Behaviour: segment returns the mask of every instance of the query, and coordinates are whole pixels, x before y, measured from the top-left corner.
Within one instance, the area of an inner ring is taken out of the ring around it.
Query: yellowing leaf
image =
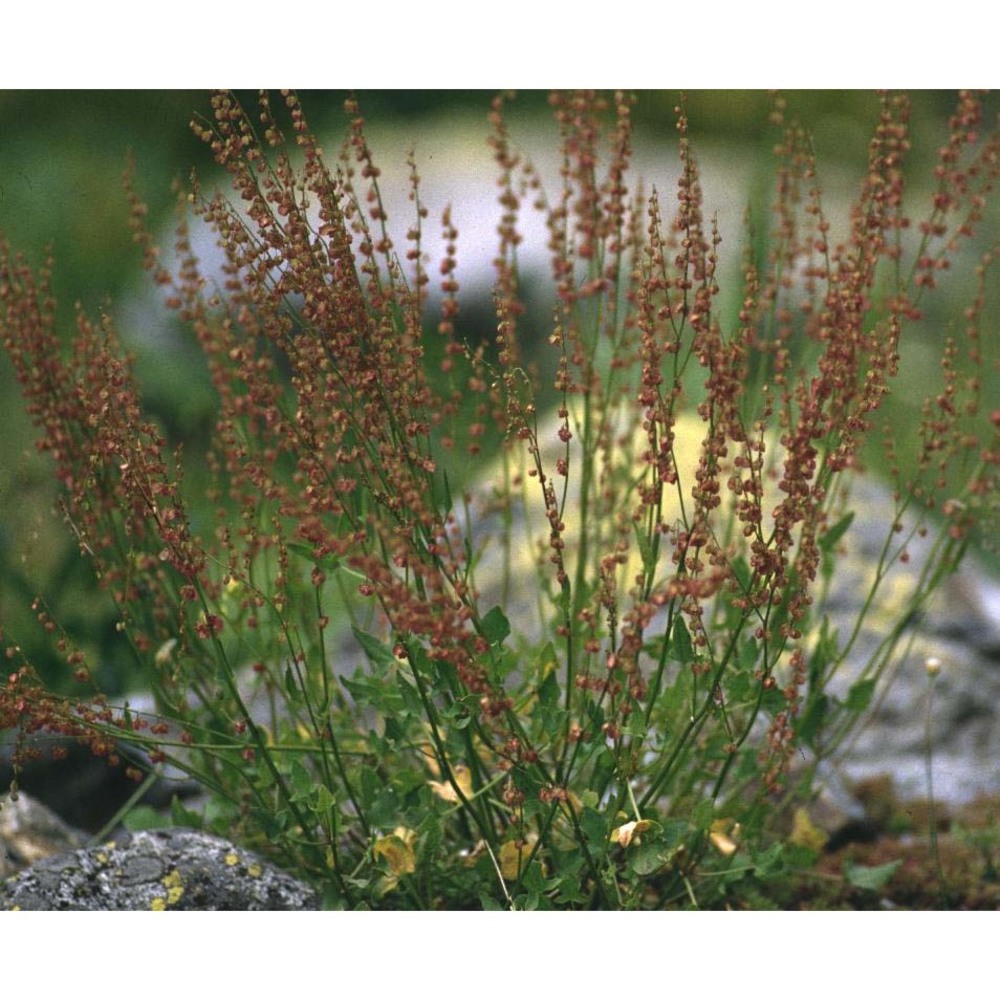
[[[793,821],[793,828],[789,838],[790,842],[797,846],[805,847],[818,852],[822,850],[828,841],[828,835],[813,824],[808,812],[803,806],[795,810]]]
[[[508,841],[501,846],[499,854],[499,862],[501,874],[506,880],[516,880],[531,849],[531,845],[521,842]]]
[[[415,854],[410,842],[395,833],[381,838],[374,845],[373,854],[376,859],[384,859],[393,875],[397,877],[415,872],[416,868]]]
[[[722,855],[727,857],[733,854],[737,849],[737,844],[727,835],[723,833],[712,831],[709,835],[710,842]]]
[[[616,828],[612,832],[610,839],[612,843],[618,843],[622,848],[627,848],[634,840],[637,844],[641,842],[640,834],[649,829],[652,824],[650,820],[639,820],[630,822]]]
[[[473,794],[471,771],[464,765],[457,765],[452,768],[454,780],[466,798],[471,798]],[[427,782],[435,794],[445,801],[456,803],[461,801],[453,784],[449,781],[435,781],[431,780]]]
[[[709,839],[712,844],[722,855],[727,857],[735,853],[738,848],[737,842],[740,831],[740,824],[735,822],[730,818],[720,818],[713,821],[709,834]]]
[[[154,660],[157,667],[162,667],[169,663],[171,659],[178,642],[176,638],[169,639],[160,646],[155,654]]]

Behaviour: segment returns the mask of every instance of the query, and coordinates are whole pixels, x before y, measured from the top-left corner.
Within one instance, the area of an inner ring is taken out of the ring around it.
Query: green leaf
[[[290,703],[294,704],[301,701],[301,694],[293,671],[290,666],[286,666],[284,674],[284,683],[285,691]]]
[[[383,785],[371,804],[368,811],[368,820],[372,825],[390,829],[398,822],[400,807],[399,797],[394,787]]]
[[[543,679],[536,689],[539,702],[543,707],[553,708],[558,704],[561,692],[555,665],[555,657],[553,645],[549,642],[538,660],[535,673]],[[543,654],[551,653],[551,660]]]
[[[811,847],[786,842],[783,853],[784,863],[788,869],[809,869],[815,865],[820,855],[818,851]]]
[[[846,702],[846,707],[852,712],[864,712],[870,704],[874,693],[876,682],[875,677],[855,682],[848,691]]]
[[[808,746],[815,749],[815,738],[822,728],[829,708],[830,700],[825,694],[810,695],[797,727],[797,735]]]
[[[889,881],[902,863],[901,859],[877,866],[866,866],[850,864],[845,865],[844,874],[849,883],[858,888],[875,891],[882,889]]]
[[[500,607],[496,605],[482,618],[483,635],[492,646],[500,646],[509,635],[511,631],[509,622]]]
[[[122,822],[126,829],[133,831],[157,829],[173,826],[173,818],[165,815],[149,806],[137,806],[129,811],[124,817]]]
[[[648,731],[648,727],[644,716],[642,712],[634,712],[629,717],[625,724],[623,732],[629,735],[636,743],[643,743]]]
[[[388,669],[395,666],[396,659],[391,648],[385,643],[368,633],[364,632],[355,626],[351,626],[355,638],[371,661],[377,666]]]
[[[680,663],[685,664],[691,663],[694,659],[694,650],[690,635],[682,617],[677,615],[672,632],[673,638],[673,655]]]
[[[628,857],[629,866],[634,873],[640,876],[650,875],[664,866],[669,860],[672,852],[665,850],[662,844],[654,843],[643,843],[630,850]]]
[[[464,706],[459,703],[451,707],[442,713],[442,717],[447,719],[451,730],[461,731],[469,727],[475,720],[475,716]]]
[[[777,685],[764,691],[761,698],[761,706],[765,712],[772,714],[776,714],[784,709],[787,704],[785,697],[780,687]]]
[[[823,534],[818,540],[818,544],[821,550],[825,553],[829,553],[836,545],[850,527],[855,517],[855,510],[846,514]]]
[[[809,662],[808,673],[809,687],[811,691],[817,691],[821,689],[829,664],[835,660],[838,652],[838,631],[831,628],[831,624],[828,616],[824,616],[820,626],[819,638]]]
[[[647,533],[636,523],[633,527],[642,560],[644,575],[649,576],[654,572],[656,567],[656,560],[654,550],[649,537]]]
[[[316,783],[309,771],[297,760],[293,760],[291,765],[290,782],[293,792],[297,798],[301,797],[303,798],[312,792]]]
[[[575,873],[571,873],[564,878],[553,880],[553,887],[557,893],[555,901],[558,905],[565,906],[584,904],[588,901],[588,897],[584,890],[585,882]]]
[[[419,860],[434,858],[439,850],[444,840],[444,830],[440,816],[434,811],[428,812],[418,828],[417,850]]]
[[[761,651],[761,644],[754,638],[748,638],[737,645],[737,661],[740,670],[749,677],[754,673],[754,669]]]
[[[712,800],[707,798],[700,801],[693,811],[691,819],[691,824],[696,828],[704,830],[708,830],[715,818],[715,805]]]
[[[580,819],[580,825],[588,841],[594,844],[603,846],[609,835],[608,825],[604,815],[588,807],[584,807]]]
[[[603,791],[613,778],[616,768],[616,760],[612,751],[606,746],[602,746],[595,756],[591,775],[588,783],[593,788]]]
[[[749,592],[752,577],[749,565],[746,559],[742,556],[737,556],[732,559],[730,566],[732,571],[736,578],[740,588],[743,593]]]
[[[754,855],[753,859],[756,875],[762,879],[766,879],[783,872],[785,868],[784,858],[785,852],[785,845],[779,842],[773,844],[764,852]]]
[[[531,892],[524,894],[520,897],[519,908],[526,912],[533,912],[538,909],[542,898],[538,892]]]
[[[171,802],[170,817],[172,824],[176,826],[188,827],[193,829],[200,830],[204,828],[204,818],[200,813],[187,809],[183,804],[179,798],[175,796]]]
[[[660,833],[659,840],[668,850],[673,851],[682,844],[692,832],[690,823],[686,820],[675,817],[667,820],[662,826]]]
[[[400,672],[397,676],[397,685],[401,698],[402,705],[400,711],[405,711],[411,716],[423,717],[423,705],[417,688],[404,673]]]
[[[355,702],[368,704],[378,707],[384,714],[387,720],[392,718],[403,709],[403,701],[397,686],[398,676],[389,680],[363,673],[359,667],[351,678],[345,675],[340,678],[341,682]]]
[[[333,809],[336,804],[336,797],[330,788],[324,784],[317,784],[315,787],[316,795],[315,810],[320,813],[326,813]]]
[[[256,813],[255,818],[265,836],[273,842],[279,842],[291,823],[291,818],[286,808],[273,814],[262,809]]]
[[[759,683],[740,662],[740,670],[726,680],[725,691],[728,702],[742,703],[750,700]]]
[[[535,661],[534,671],[536,675],[545,676],[554,671],[557,663],[557,658],[554,644],[548,640],[538,652]]]
[[[372,767],[361,767],[359,773],[358,786],[361,805],[365,808],[370,808],[383,787],[383,783],[377,772]]]

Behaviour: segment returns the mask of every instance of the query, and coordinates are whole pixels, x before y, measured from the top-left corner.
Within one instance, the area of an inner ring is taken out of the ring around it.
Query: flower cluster
[[[0,693],[0,726],[71,731],[105,754],[122,728],[201,777],[248,830],[254,821],[287,856],[356,900],[363,866],[390,865],[372,893],[411,891],[422,905],[421,872],[440,859],[445,829],[467,842],[466,862],[538,896],[545,872],[559,870],[562,899],[610,904],[638,869],[614,866],[611,851],[660,844],[658,868],[685,882],[719,829],[716,805],[747,809],[778,789],[799,737],[798,720],[815,665],[809,646],[831,557],[851,523],[845,490],[871,445],[880,408],[899,374],[904,337],[982,222],[1000,166],[997,132],[983,133],[980,96],[963,93],[934,171],[935,195],[926,219],[910,220],[904,184],[910,113],[904,97],[885,94],[845,239],[833,242],[809,137],[774,99],[776,189],[765,253],[749,241],[734,315],[721,305],[720,230],[706,214],[686,109],[678,105],[679,172],[674,209],[630,186],[633,98],[585,92],[551,96],[561,167],[554,192],[515,148],[505,116],[509,94],[495,99],[488,119],[500,190],[493,343],[463,337],[457,264],[460,235],[444,211],[439,315],[427,324],[431,272],[420,241],[428,223],[414,158],[409,163],[414,217],[403,247],[394,246],[359,104],[346,102],[347,138],[336,160],[325,159],[295,94],[261,95],[254,115],[226,92],[192,126],[227,174],[239,201],[178,186],[177,270],[162,268],[130,170],[125,178],[135,236],[150,271],[203,354],[218,402],[207,499],[191,497],[161,434],[149,418],[110,322],[79,315],[68,355],[56,327],[48,264],[37,274],[0,244],[0,327],[44,451],[52,456],[67,521],[119,611],[119,625],[168,719],[147,727],[103,704],[58,704],[20,666]],[[966,495],[943,505],[956,543],[997,493],[1000,418],[981,412],[980,334],[993,250],[980,262],[964,335],[944,342],[943,387],[924,407],[915,477],[904,481],[888,441],[900,515],[915,498],[931,506],[956,462],[974,466]],[[547,343],[528,355],[518,254],[525,203],[546,218],[554,304]],[[188,209],[216,231],[227,262],[219,288],[208,284],[190,245]],[[502,440],[498,462],[480,479],[467,474],[488,440]],[[385,846],[390,829],[405,832],[405,865]],[[68,663],[87,680],[83,657],[67,649]]]

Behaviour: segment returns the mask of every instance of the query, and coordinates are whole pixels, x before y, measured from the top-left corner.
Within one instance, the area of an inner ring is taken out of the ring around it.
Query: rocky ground
[[[1000,796],[981,797],[961,807],[948,807],[922,800],[897,801],[888,778],[858,791],[870,797],[866,805],[877,812],[889,811],[883,826],[863,841],[853,841],[823,855],[813,871],[793,873],[766,897],[766,903],[782,909],[831,910],[1000,910]],[[890,877],[877,888],[866,887],[857,872],[882,870],[884,866],[894,866]]]

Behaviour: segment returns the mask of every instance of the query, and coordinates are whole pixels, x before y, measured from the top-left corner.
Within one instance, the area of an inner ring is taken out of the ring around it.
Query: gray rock
[[[0,877],[6,877],[29,865],[49,856],[85,846],[87,837],[83,832],[73,828],[41,802],[24,792],[0,797]]]
[[[101,846],[63,853],[38,862],[0,885],[0,910],[211,910],[250,911],[319,909],[319,895],[303,883],[226,840],[197,831],[179,828],[137,832]]]
[[[870,707],[850,739],[831,757],[850,784],[890,775],[901,798],[933,798],[955,805],[1000,792],[1000,650],[1000,587],[971,553],[955,574],[946,577],[919,614],[908,619],[907,611],[921,574],[931,556],[933,533],[908,541],[908,561],[897,560],[886,573],[849,659],[827,690],[836,697],[846,698],[851,685],[869,669],[881,644],[902,619],[907,624],[878,684]],[[856,482],[852,501],[858,517],[845,539],[847,551],[836,563],[832,590],[823,609],[844,643],[857,618],[859,606],[872,584],[894,507],[887,489],[870,480]],[[927,664],[936,661],[937,674],[932,677]]]

